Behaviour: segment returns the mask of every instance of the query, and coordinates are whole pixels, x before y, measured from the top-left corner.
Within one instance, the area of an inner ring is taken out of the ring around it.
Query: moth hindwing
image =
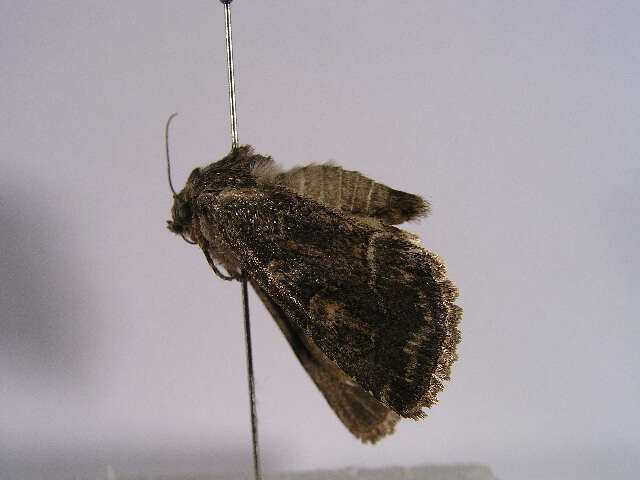
[[[423,408],[432,406],[449,375],[461,334],[457,328],[463,311],[454,302],[459,292],[447,278],[444,263],[434,254],[420,247],[418,237],[392,225],[427,215],[429,206],[421,197],[392,189],[360,174],[331,164],[305,166],[286,171],[278,170],[271,158],[255,154],[248,145],[233,150],[218,162],[193,170],[183,190],[175,197],[168,229],[199,245],[214,270],[216,262],[227,270],[229,278],[238,278],[243,271],[287,339],[301,363],[342,422],[358,439],[373,442],[392,432],[399,418],[424,418]]]

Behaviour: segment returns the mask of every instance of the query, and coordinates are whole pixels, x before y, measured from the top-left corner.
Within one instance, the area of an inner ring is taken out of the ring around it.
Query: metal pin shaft
[[[243,274],[242,283],[242,296],[244,317],[245,339],[247,363],[247,371],[249,394],[252,435],[253,456],[254,466],[254,476],[255,480],[261,480],[258,443],[257,417],[256,412],[255,387],[252,356],[252,350],[248,296],[247,278]],[[228,80],[228,86],[230,106],[232,149],[238,148],[237,120],[234,73],[231,19],[230,4],[232,0],[219,0],[224,4]]]
[[[224,5],[225,17],[225,25],[227,60],[228,84],[230,107],[231,128],[232,148],[238,148],[237,119],[234,74],[233,52],[232,43],[232,34],[231,19],[230,4],[232,0],[225,1],[221,0]]]

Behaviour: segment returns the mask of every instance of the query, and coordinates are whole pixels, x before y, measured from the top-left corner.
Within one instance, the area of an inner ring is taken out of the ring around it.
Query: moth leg
[[[204,254],[210,266],[216,275],[223,280],[229,281],[234,280],[241,278],[241,276],[236,275],[232,274],[228,275],[221,273],[213,261],[209,253],[205,247],[201,246]]]
[[[194,216],[192,222],[194,223],[194,227],[192,230],[195,234],[195,239],[194,244],[198,244],[201,248],[209,265],[216,275],[223,280],[229,281],[234,280],[241,278],[241,276],[233,273],[226,275],[221,272],[215,264],[209,252],[209,246],[207,241],[202,234],[200,229],[199,220],[198,216]]]
[[[196,242],[191,240],[185,236],[184,232],[180,232],[180,236],[182,237],[184,241],[192,245],[194,245],[198,243]]]

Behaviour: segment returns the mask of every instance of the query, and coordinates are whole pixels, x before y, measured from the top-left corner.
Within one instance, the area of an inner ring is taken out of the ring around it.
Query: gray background
[[[463,343],[453,377],[427,421],[400,423],[396,435],[373,447],[357,443],[334,417],[255,296],[251,298],[262,451],[266,470],[468,462],[488,463],[501,478],[629,478],[640,473],[638,270],[640,167],[640,2],[588,2],[266,1],[236,0],[233,6],[240,139],[287,167],[330,159],[395,187],[424,195],[433,203],[432,217],[408,227],[447,262],[449,275],[461,289]],[[217,280],[199,251],[164,229],[171,203],[163,156],[163,126],[169,112],[180,111],[172,132],[174,183],[181,186],[192,168],[220,158],[230,148],[222,8],[218,1],[0,1],[1,99],[0,478],[60,478],[101,473],[108,464],[121,474],[249,471],[249,429],[239,286]]]

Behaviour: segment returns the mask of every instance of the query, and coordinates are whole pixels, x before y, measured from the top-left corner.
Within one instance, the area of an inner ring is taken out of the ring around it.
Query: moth
[[[392,432],[400,418],[420,419],[425,416],[423,408],[433,406],[456,358],[456,347],[461,337],[457,327],[463,310],[454,303],[459,293],[446,275],[444,263],[438,256],[420,247],[420,238],[393,225],[427,215],[430,207],[421,197],[393,189],[355,172],[333,164],[313,164],[281,172],[270,157],[256,154],[250,146],[240,146],[215,163],[192,171],[183,190],[175,194],[168,229],[201,248],[212,270],[227,281],[245,276],[280,328],[301,363],[341,421],[357,439],[373,443]]]

